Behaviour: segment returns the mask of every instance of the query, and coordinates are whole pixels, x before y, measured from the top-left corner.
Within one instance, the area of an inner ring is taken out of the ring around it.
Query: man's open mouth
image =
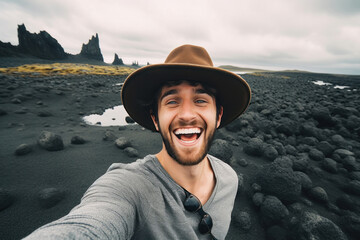
[[[200,136],[202,132],[202,129],[195,127],[197,128],[180,128],[175,130],[174,133],[177,138],[185,142],[193,142],[197,140]]]

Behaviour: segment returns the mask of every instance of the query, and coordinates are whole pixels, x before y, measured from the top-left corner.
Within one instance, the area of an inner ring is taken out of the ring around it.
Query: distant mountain
[[[218,67],[229,71],[238,72],[269,72],[270,70],[257,69],[253,68],[245,68],[229,65],[222,65]]]
[[[85,62],[90,61],[98,61],[99,63],[103,63],[103,57],[100,49],[99,42],[99,38],[97,34],[91,38],[87,44],[83,44],[80,54],[74,55],[65,52],[63,48],[58,41],[45,31],[40,31],[40,33],[30,33],[26,28],[24,24],[20,24],[22,25],[18,25],[18,34],[19,46],[14,46],[9,43],[5,43],[0,41],[0,57],[18,57],[22,58],[29,57],[34,57],[42,59],[51,60],[63,60],[67,59],[73,61]]]

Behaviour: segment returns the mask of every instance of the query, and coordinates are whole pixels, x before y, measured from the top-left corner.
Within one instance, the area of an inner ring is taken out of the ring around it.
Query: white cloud
[[[152,63],[162,62],[170,51],[177,46],[187,43],[204,46],[210,53],[216,65],[229,64],[276,67],[285,69],[300,67],[305,70],[334,72],[334,70],[346,73],[360,73],[357,63],[360,58],[360,46],[357,41],[360,37],[360,2],[356,0],[320,0],[316,1],[304,0],[287,1],[283,0],[246,0],[242,1],[230,0],[226,1],[206,0],[193,1],[189,0],[178,1],[164,0],[149,1],[143,0],[122,1],[116,0],[89,0],[85,1],[61,0],[46,1],[36,0],[29,1],[23,0],[8,1],[2,0],[0,4],[0,40],[17,44],[16,24],[24,23],[30,32],[48,31],[69,53],[80,53],[82,43],[86,43],[92,35],[99,34],[100,46],[106,62],[111,62],[115,52],[128,63],[138,59],[143,65],[148,61]]]

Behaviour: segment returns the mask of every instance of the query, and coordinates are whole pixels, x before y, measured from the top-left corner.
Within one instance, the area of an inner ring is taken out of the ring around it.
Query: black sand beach
[[[230,229],[227,239],[313,239],[358,239],[360,230],[360,76],[333,75],[298,72],[268,72],[242,75],[252,87],[253,97],[248,112],[217,133],[211,152],[231,165],[239,174],[239,188]],[[94,113],[101,114],[105,109],[121,104],[120,95],[121,86],[115,84],[123,82],[126,76],[97,75],[48,75],[11,73],[0,75],[0,239],[19,239],[29,234],[37,228],[66,214],[78,203],[86,189],[115,162],[127,163],[160,150],[161,142],[159,135],[135,125],[105,127],[86,125],[81,117]],[[44,131],[60,136],[63,144],[57,139],[54,144],[40,146],[38,140]],[[129,141],[132,147],[123,149],[114,143],[118,138]],[[315,85],[315,80],[333,84],[325,86]],[[17,65],[2,61],[1,67]],[[333,88],[337,85],[349,87],[344,89]]]

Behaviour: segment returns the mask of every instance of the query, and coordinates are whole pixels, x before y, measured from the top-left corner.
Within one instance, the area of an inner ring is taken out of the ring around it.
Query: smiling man
[[[123,84],[122,95],[122,102],[129,115],[138,123],[148,129],[159,132],[163,141],[163,149],[155,155],[150,155],[131,164],[115,164],[87,190],[80,203],[66,216],[40,228],[27,237],[27,239],[224,239],[229,228],[231,216],[238,185],[237,175],[232,168],[222,161],[208,154],[209,149],[216,129],[225,126],[244,112],[249,104],[251,95],[250,88],[244,79],[234,73],[214,67],[211,58],[204,48],[191,45],[184,45],[172,50],[164,64],[150,65],[139,69],[131,74]]]

